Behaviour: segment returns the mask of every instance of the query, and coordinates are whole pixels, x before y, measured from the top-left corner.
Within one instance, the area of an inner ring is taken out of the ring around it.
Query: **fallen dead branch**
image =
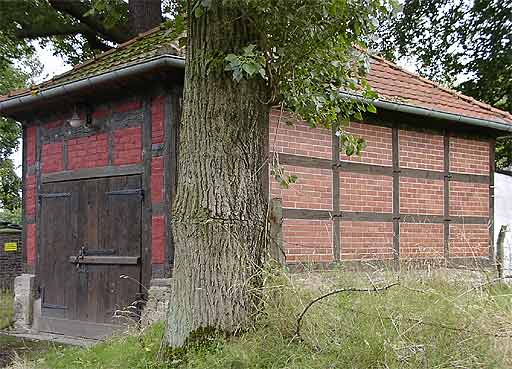
[[[303,310],[299,316],[297,320],[295,335],[297,337],[301,340],[303,340],[300,334],[300,330],[303,319],[310,308],[316,303],[324,299],[337,294],[344,293],[364,292],[373,293],[377,293],[385,291],[391,288],[400,284],[399,281],[391,284],[381,287],[376,286],[367,288],[350,288],[338,289],[330,292],[326,294],[320,296],[311,301]]]

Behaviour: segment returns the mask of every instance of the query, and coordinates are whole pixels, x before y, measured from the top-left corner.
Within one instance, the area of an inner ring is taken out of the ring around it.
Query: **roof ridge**
[[[370,57],[378,60],[386,64],[395,69],[405,73],[430,85],[465,101],[483,108],[500,115],[505,119],[512,120],[512,114],[506,111],[496,108],[489,104],[484,103],[453,89],[444,86],[437,82],[428,79],[416,73],[409,71],[393,62],[390,61],[380,56],[376,55],[370,55]]]
[[[59,74],[44,82],[44,84],[51,82],[66,76],[77,70],[93,63],[113,53],[123,49],[141,39],[151,34],[156,33],[161,30],[168,29],[163,23],[145,32],[141,33],[125,42],[120,44],[116,47],[114,47],[106,51],[94,56],[83,62],[73,66],[71,69],[63,73]],[[30,90],[31,89],[39,86],[40,84],[30,86]]]

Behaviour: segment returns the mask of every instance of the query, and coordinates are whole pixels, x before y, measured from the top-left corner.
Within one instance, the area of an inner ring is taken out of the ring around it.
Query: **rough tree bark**
[[[223,69],[225,55],[250,44],[258,44],[257,33],[239,9],[221,5],[222,0],[213,0],[204,15],[198,18],[190,14],[188,20],[188,40],[183,113],[180,134],[178,164],[179,180],[173,210],[173,234],[175,245],[175,264],[173,274],[173,288],[168,316],[167,336],[169,344],[174,347],[182,346],[190,334],[205,327],[232,334],[249,321],[256,305],[260,266],[266,254],[265,230],[266,200],[263,188],[265,173],[264,160],[269,108],[267,104],[267,90],[265,80],[258,78],[236,82]]]
[[[161,0],[129,0],[128,6],[129,8],[129,21],[131,34],[135,36],[159,25],[162,21]]]

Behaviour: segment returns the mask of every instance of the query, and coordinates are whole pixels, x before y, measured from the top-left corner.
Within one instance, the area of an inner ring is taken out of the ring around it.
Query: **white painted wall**
[[[507,233],[505,240],[504,267],[505,271],[505,275],[512,275],[512,176],[496,173],[495,176],[495,207],[494,214],[495,220],[494,237],[495,246],[500,229],[503,224],[508,224],[510,232]]]

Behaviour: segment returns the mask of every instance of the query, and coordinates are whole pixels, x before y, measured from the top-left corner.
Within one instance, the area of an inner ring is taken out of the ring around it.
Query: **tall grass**
[[[0,330],[8,328],[13,322],[14,310],[14,304],[12,292],[8,290],[4,290],[0,289]]]
[[[512,328],[512,289],[504,284],[487,282],[475,279],[470,284],[465,276],[454,277],[443,273],[413,273],[400,276],[400,284],[382,293],[340,293],[324,299],[313,305],[304,318],[299,337],[295,335],[297,317],[311,300],[335,288],[381,286],[395,281],[398,277],[385,273],[366,275],[336,271],[335,272],[292,275],[277,273],[267,276],[261,313],[253,327],[238,336],[229,338],[208,336],[198,343],[189,346],[186,350],[172,351],[162,349],[163,325],[159,324],[139,334],[119,337],[88,349],[52,350],[35,365],[41,368],[137,368],[238,369],[275,368],[286,369],[383,368],[505,368],[512,366],[510,355]]]

